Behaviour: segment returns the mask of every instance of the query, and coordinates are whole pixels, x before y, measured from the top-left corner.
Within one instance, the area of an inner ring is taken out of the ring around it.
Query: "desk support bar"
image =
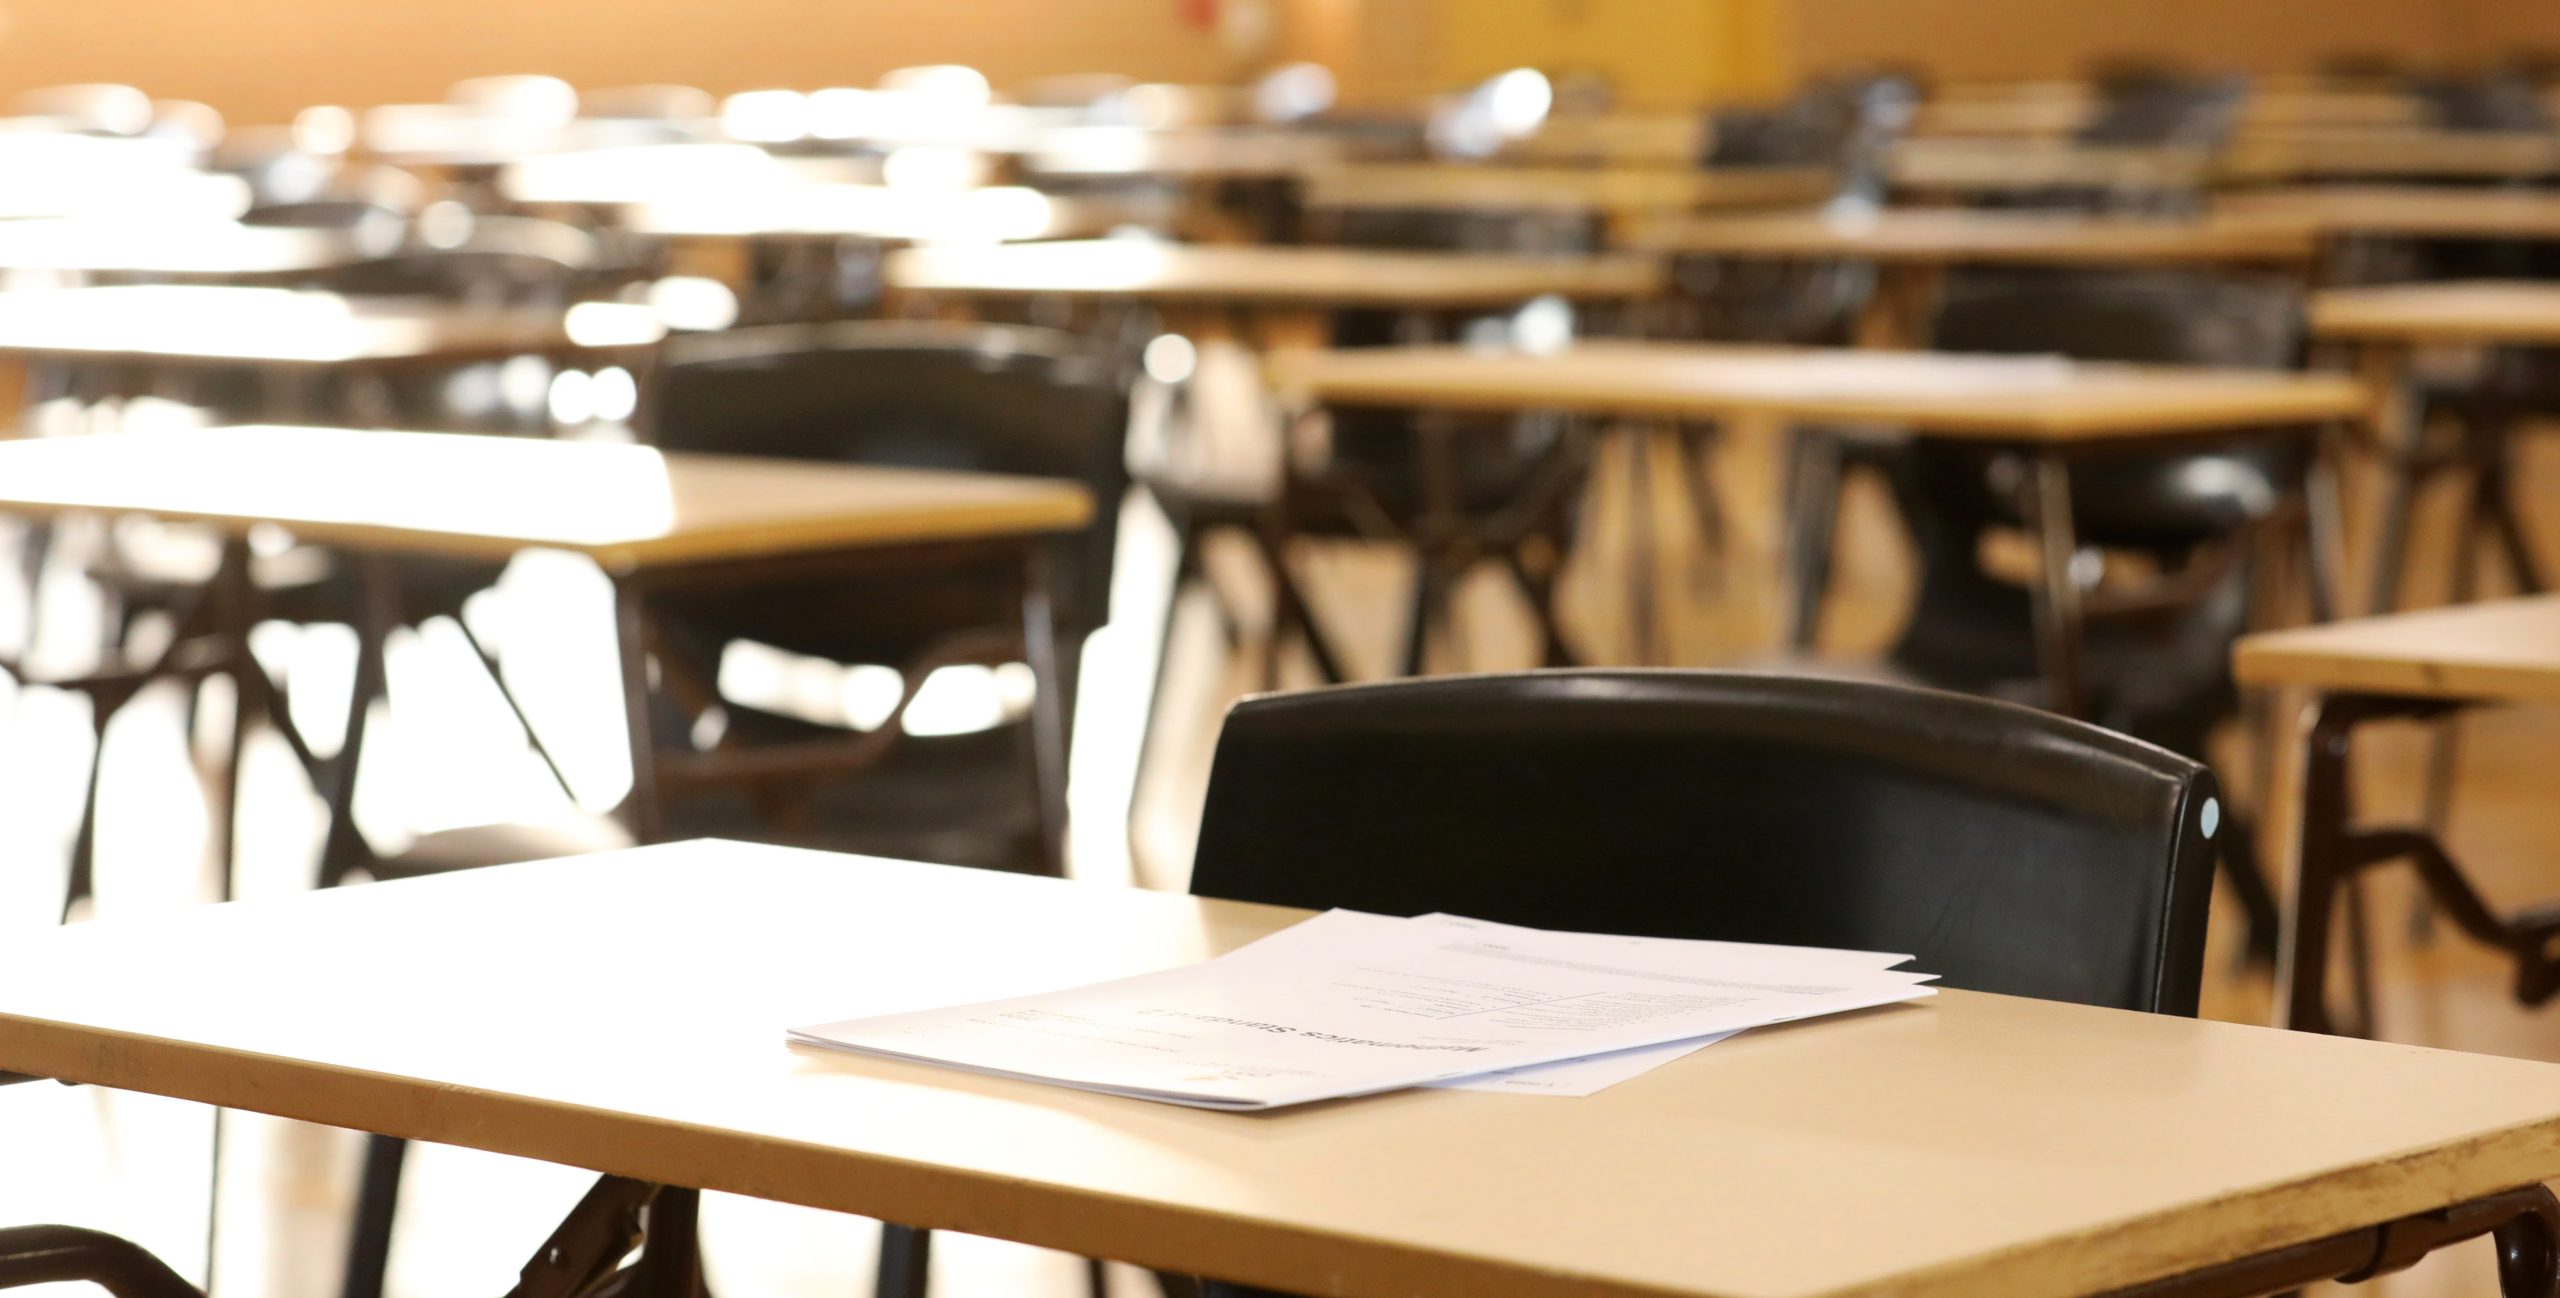
[[[507,1298],[709,1298],[700,1266],[697,1230],[698,1191],[665,1187],[607,1175],[595,1184],[527,1263]]]
[[[2469,937],[2506,954],[2515,965],[2514,996],[2525,1005],[2540,1005],[2560,993],[2560,959],[2553,955],[2554,938],[2560,938],[2560,908],[2542,907],[2504,918],[2494,912],[2435,837],[2422,829],[2402,827],[2357,828],[2352,822],[2350,757],[2354,729],[2374,720],[2433,718],[2461,706],[2447,701],[2364,695],[2334,695],[2323,700],[2309,729],[2301,808],[2299,880],[2288,939],[2278,965],[2284,1025],[2308,1031],[2334,1031],[2325,990],[2332,908],[2361,871],[2397,860],[2410,860],[2431,901]],[[2368,972],[2357,968],[2360,1035],[2373,1033]],[[2362,948],[2350,904],[2350,940],[2359,955]]]
[[[2326,1281],[2356,1283],[2404,1270],[2437,1249],[2487,1235],[2497,1247],[2501,1298],[2560,1298],[2560,1203],[2547,1187],[2536,1184],[2147,1284],[2114,1291],[2104,1298],[2250,1298]]]

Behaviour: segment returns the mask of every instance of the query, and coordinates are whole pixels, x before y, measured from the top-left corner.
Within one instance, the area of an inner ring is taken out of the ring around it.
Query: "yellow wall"
[[[2094,58],[2136,54],[2196,67],[2266,73],[2313,70],[2329,56],[2380,52],[2420,66],[2494,57],[2520,42],[2560,46],[2560,5],[2548,0],[1788,0],[1794,30],[1790,38],[1801,68],[1808,73],[1900,62],[1947,80],[2034,79],[2076,75]]]
[[[1186,21],[1180,0],[0,0],[0,95],[39,85],[98,80],[130,82],[158,96],[205,100],[238,121],[279,121],[311,102],[367,105],[432,99],[457,78],[495,73],[546,72],[588,86],[674,81],[722,92],[761,87],[865,84],[887,68],[925,62],[964,61],[980,67],[1000,85],[1044,74],[1114,70],[1149,79],[1201,82],[1232,78],[1245,65],[1215,34]]]

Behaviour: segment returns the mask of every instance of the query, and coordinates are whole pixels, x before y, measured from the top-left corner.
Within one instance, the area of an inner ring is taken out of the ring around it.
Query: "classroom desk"
[[[2560,194],[2539,190],[2473,189],[2408,185],[2295,186],[2243,191],[2218,196],[2212,208],[2216,215],[2299,222],[2327,238],[2370,237],[2439,240],[2560,240]]]
[[[385,242],[368,242],[351,231],[244,225],[227,219],[120,216],[0,221],[0,271],[53,271],[102,276],[224,281],[279,278],[337,267],[392,251],[398,232]]]
[[[1344,163],[1350,152],[1347,142],[1339,138],[1268,127],[1194,127],[1165,130],[1133,126],[1095,125],[1051,128],[1038,133],[1020,158],[1023,170],[1032,177],[1153,179],[1183,181],[1294,178],[1315,170]]]
[[[1880,279],[1857,328],[1861,345],[1889,347],[1921,346],[1948,267],[1960,265],[2032,265],[2074,267],[2269,266],[2303,274],[2317,253],[2317,238],[2299,225],[2247,218],[2161,219],[1955,208],[1908,208],[1839,213],[1805,212],[1663,218],[1638,226],[1629,240],[1637,249],[1668,254],[1760,259],[1866,262],[1879,267]]]
[[[2485,704],[2560,704],[2560,597],[2544,596],[2447,607],[2247,636],[2235,648],[2235,676],[2246,686],[2307,688],[2316,697],[2300,794],[2299,868],[2278,965],[2281,1022],[2296,1028],[2328,1032],[2337,1026],[2326,992],[2333,911],[2341,894],[2360,874],[2392,860],[2410,860],[2436,906],[2469,936],[2504,953],[2515,965],[2515,995],[2525,1004],[2542,1004],[2560,992],[2560,962],[2550,948],[2560,932],[2560,906],[2542,905],[2505,918],[2494,912],[2427,828],[2356,826],[2350,792],[2352,732],[2369,721],[2429,717]],[[2370,975],[2359,941],[2350,946],[2359,1032],[2372,1031]]]
[[[2026,358],[1680,343],[1590,342],[1547,354],[1445,347],[1398,347],[1283,354],[1270,367],[1281,391],[1313,405],[1418,407],[1486,411],[1557,411],[1613,416],[1715,419],[1758,416],[1793,423],[1885,424],[1920,433],[2013,446],[2034,462],[2023,504],[2041,543],[2043,578],[2035,589],[2035,609],[2045,671],[2065,712],[2080,702],[2081,592],[2067,574],[2078,545],[2070,508],[2070,466],[2074,456],[2178,436],[2223,437],[2334,423],[2363,416],[2371,401],[2361,384],[2333,376],[2217,369],[2124,366]]]
[[[2464,281],[2329,290],[2314,295],[2309,322],[2314,336],[2352,345],[2358,352],[2358,368],[2378,392],[2399,392],[2400,399],[2377,404],[2371,434],[2389,474],[2376,548],[2371,611],[2387,611],[2397,600],[2414,497],[2429,478],[2456,470],[2469,475],[2469,524],[2494,541],[2518,587],[2530,592],[2545,588],[2540,566],[2525,532],[2510,463],[2511,425],[2524,414],[2511,390],[2522,379],[2520,368],[2548,362],[2512,352],[2494,355],[2460,411],[2458,434],[2451,446],[2431,449],[2408,374],[2417,351],[2432,346],[2539,348],[2560,345],[2560,285],[2523,281]],[[2456,569],[2458,586],[2472,579],[2467,562]]]
[[[2213,168],[2218,179],[2238,183],[2287,183],[2322,180],[2432,179],[2439,180],[2534,180],[2560,175],[2560,133],[2456,131],[2424,127],[2337,128],[2289,128],[2267,127],[2238,132]]]
[[[1658,294],[1665,283],[1660,263],[1651,257],[1417,252],[1296,246],[1179,245],[1129,239],[968,247],[919,247],[892,252],[883,267],[891,291],[921,298],[1020,300],[1047,298],[1115,306],[1139,304],[1226,318],[1233,332],[1303,336],[1310,322],[1336,310],[1362,309],[1440,313],[1508,310],[1547,294],[1588,302],[1628,303]]]
[[[839,184],[802,186],[765,193],[698,193],[621,206],[614,224],[635,233],[674,240],[827,241],[858,239],[903,242],[940,241],[975,243],[1096,236],[1143,213],[1109,201],[1048,195],[1024,186],[998,186],[955,191],[902,191],[874,185]]]
[[[1303,202],[1310,212],[1393,210],[1549,215],[1594,221],[1606,241],[1618,243],[1627,224],[1642,217],[1703,210],[1785,207],[1822,201],[1837,189],[1838,177],[1823,167],[1543,166],[1438,162],[1361,164],[1318,170],[1306,175]]]
[[[704,841],[21,934],[0,951],[0,1068],[587,1167],[606,1175],[526,1278],[555,1286],[621,1257],[641,1208],[653,1206],[635,1296],[691,1292],[693,1191],[731,1192],[1340,1298],[1440,1293],[1549,1298],[1935,1298],[2085,1294],[2159,1282],[2154,1298],[2257,1293],[2354,1271],[2397,1269],[2438,1244],[2491,1231],[2516,1252],[2506,1293],[2548,1295],[2560,1208],[2536,1182],[2560,1173],[2560,1066],[1951,990],[1926,1002],[1748,1033],[1584,1100],[1420,1089],[1253,1116],[1217,1113],[783,1044],[787,1025],[1045,989],[1192,962],[1287,925],[1304,911],[907,863]],[[682,977],[617,994],[634,949],[687,952]],[[362,970],[362,978],[311,979],[313,966]]]
[[[113,435],[0,442],[0,512],[43,517],[68,511],[145,515],[214,525],[227,535],[222,566],[161,663],[117,676],[107,697],[116,701],[172,670],[233,677],[246,718],[264,715],[282,731],[329,798],[331,824],[324,871],[341,871],[359,858],[347,807],[368,702],[382,690],[382,642],[399,618],[394,558],[500,563],[526,548],[565,550],[592,558],[614,582],[634,783],[623,813],[642,840],[654,836],[662,797],[724,779],[722,756],[653,739],[646,640],[650,595],[690,587],[790,580],[870,565],[972,574],[1003,568],[1021,591],[1027,660],[1040,683],[1032,721],[1044,827],[1062,825],[1064,739],[1041,540],[1082,525],[1093,507],[1080,486],[1043,480],[718,456],[668,455],[645,447],[454,434],[247,426],[164,435]],[[262,523],[359,556],[373,591],[360,637],[355,703],[341,757],[322,763],[303,744],[247,646],[258,615],[246,536]]]
[[[2055,190],[2082,190],[2134,194],[2180,194],[2202,188],[2212,176],[2213,161],[2209,153],[2194,148],[2091,146],[2062,141],[1948,138],[1923,138],[1900,141],[1886,155],[1887,177],[1895,192],[1938,198],[1972,198]]]

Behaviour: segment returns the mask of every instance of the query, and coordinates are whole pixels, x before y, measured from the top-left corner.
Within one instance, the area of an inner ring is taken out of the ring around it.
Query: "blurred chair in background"
[[[2203,761],[2213,729],[2238,715],[2239,695],[2230,675],[2231,643],[2262,616],[2270,563],[2279,555],[2309,556],[2314,429],[2300,435],[2215,444],[2185,437],[2175,449],[2137,447],[2075,460],[2071,505],[2089,573],[2074,575],[2089,592],[2084,660],[2092,720]],[[2017,455],[1954,439],[1851,439],[1809,430],[1800,436],[1794,581],[1800,597],[1796,647],[1811,649],[1824,588],[1839,467],[1850,456],[1883,470],[1919,561],[1919,590],[1909,620],[1886,655],[1889,668],[1934,686],[2042,703],[2046,698],[2027,590],[1988,565],[1986,538],[2027,527],[2025,463]],[[2298,364],[2303,346],[2301,294],[2292,283],[2176,273],[2033,270],[1978,274],[1952,283],[1934,327],[1933,348],[1962,352],[2065,355],[2084,360],[2284,368]],[[2237,815],[2220,843],[2230,876],[2249,915],[2251,951],[2271,956],[2277,919],[2247,824]],[[2325,588],[2315,560],[2306,564],[2316,593]]]

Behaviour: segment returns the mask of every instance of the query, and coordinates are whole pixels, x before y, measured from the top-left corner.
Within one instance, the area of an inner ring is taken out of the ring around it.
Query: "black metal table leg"
[[[615,574],[613,583],[623,702],[631,766],[631,785],[620,814],[637,842],[655,842],[661,832],[663,809],[660,804],[648,643],[648,623],[644,593],[636,574]]]
[[[1065,876],[1066,789],[1069,736],[1068,683],[1064,678],[1057,641],[1048,552],[1034,541],[1025,545],[1021,612],[1025,660],[1035,678],[1029,729],[1029,757],[1035,804],[1038,859],[1044,873],[1057,877]]]
[[[925,1298],[928,1287],[931,1233],[926,1230],[884,1222],[875,1285],[875,1298]]]
[[[2406,1269],[2438,1249],[2488,1236],[2498,1252],[2501,1298],[2560,1298],[2560,1201],[2538,1183],[2233,1261],[2167,1279],[2112,1291],[2104,1298],[2252,1298],[2326,1281],[2355,1284]]]
[[[2044,675],[2052,692],[2055,710],[2070,716],[2082,716],[2086,707],[2081,666],[2084,624],[2079,581],[2074,569],[2079,547],[2072,509],[2068,459],[2059,452],[2048,450],[2036,455],[2032,480],[2025,495],[2027,520],[2039,539],[2042,571],[2034,611]]]
[[[341,1298],[383,1298],[391,1238],[407,1142],[399,1137],[367,1135],[356,1207],[341,1288]]]
[[[2324,995],[2331,917],[2342,889],[2364,870],[2395,861],[2409,861],[2432,904],[2468,937],[2506,955],[2515,965],[2514,995],[2525,1005],[2539,1004],[2560,993],[2560,959],[2553,950],[2560,937],[2560,907],[2546,905],[2506,917],[2494,912],[2432,833],[2417,827],[2358,827],[2349,795],[2353,730],[2368,721],[2397,718],[2428,719],[2459,709],[2460,701],[2336,694],[2320,701],[2308,735],[2302,794],[2298,877],[2294,905],[2279,961],[2280,1023],[2312,1032],[2336,1030]],[[2358,1026],[2370,1033],[2370,1020]]]

